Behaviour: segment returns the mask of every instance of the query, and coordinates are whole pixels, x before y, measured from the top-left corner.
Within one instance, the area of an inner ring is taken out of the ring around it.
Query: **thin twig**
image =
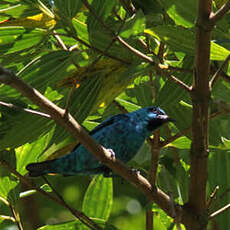
[[[161,72],[163,76],[165,76],[169,79],[174,82],[178,85],[184,89],[188,92],[190,93],[192,89],[192,88],[185,83],[179,79],[172,75],[168,72],[164,70],[164,67],[161,67],[160,63],[159,65],[155,66],[155,69],[160,72]]]
[[[212,27],[227,13],[230,9],[230,1],[229,1],[225,3],[218,11],[213,14],[211,14],[209,21],[209,22]]]
[[[151,52],[149,53],[154,54],[155,57],[157,57],[156,54],[150,51],[148,45],[142,40],[144,39],[138,38],[138,41],[142,47],[147,51],[145,52]]]
[[[225,66],[226,66],[230,59],[230,55],[228,55],[228,56],[216,72],[213,76],[209,82],[209,86],[211,90],[212,89],[214,84],[219,76],[220,76],[220,74]]]
[[[88,217],[85,214],[74,209],[67,204],[61,200],[53,196],[47,192],[36,186],[29,180],[24,176],[23,176],[19,173],[13,168],[10,167],[6,161],[0,160],[0,165],[6,168],[17,177],[26,185],[34,189],[38,192],[45,196],[54,201],[60,205],[65,207],[66,208],[77,218],[83,223],[92,229],[97,230],[101,230],[101,228]]]
[[[216,186],[214,190],[211,194],[209,200],[207,202],[207,208],[209,208],[211,206],[212,202],[216,196],[217,193],[219,189],[219,186]]]
[[[128,12],[130,16],[131,16],[136,13],[136,10],[134,6],[130,0],[129,1],[125,0],[119,0],[121,4],[126,11],[127,12]]]
[[[230,76],[226,73],[223,71],[222,72],[221,70],[220,75],[225,81],[230,82]],[[214,66],[211,66],[211,70],[213,74],[214,75],[219,68],[217,61],[215,61],[213,62]]]
[[[22,71],[23,72],[32,65],[38,60],[42,57],[40,56],[39,56],[35,58],[27,64],[19,71],[16,73],[18,77],[21,73],[22,75]]]
[[[119,36],[117,36],[116,39],[121,44],[127,49],[134,54],[140,58],[146,61],[147,62],[152,63],[150,64],[155,64],[155,63],[152,58],[144,54],[130,45],[126,42]]]
[[[68,49],[65,44],[60,37],[56,32],[54,29],[53,33],[54,31],[54,36],[58,43],[62,48],[63,50],[68,51]]]
[[[152,97],[155,102],[157,98],[157,96],[156,91],[154,86],[153,73],[151,70],[149,72],[150,82]]]
[[[70,90],[67,97],[66,101],[65,110],[65,115],[63,116],[67,116],[67,115],[69,111],[69,106],[72,95],[76,87],[74,83]]]
[[[164,57],[164,50],[165,46],[163,42],[160,42],[160,43],[157,56],[158,56],[158,58],[161,64],[164,62],[163,55]]]
[[[14,208],[11,204],[10,206],[9,206],[14,218],[15,222],[17,225],[19,229],[19,230],[23,230],[23,228],[20,218],[19,214]]]
[[[91,49],[110,58],[118,61],[122,63],[129,64],[131,63],[129,62],[128,61],[112,55],[107,53],[102,50],[101,50],[98,48],[88,44],[88,43],[84,41],[77,36],[73,34],[56,33],[55,33],[53,34],[56,34],[69,37],[70,36],[74,39],[90,49]]]
[[[58,198],[65,206],[66,208],[67,206],[69,210],[71,208],[72,210],[72,207],[71,207],[66,203],[64,199],[52,185],[44,175],[42,177],[45,182],[47,183],[54,193]],[[91,223],[90,225],[86,222],[88,222],[88,218],[87,221],[83,224],[85,224],[89,227],[91,228]],[[96,228],[94,229],[98,229],[98,226],[96,225],[92,227],[94,228],[92,229]],[[79,215],[81,215],[83,214],[79,212],[78,216]],[[99,229],[101,229],[100,227]]]
[[[64,202],[65,202],[64,199],[57,191],[48,180],[46,177],[46,176],[43,175],[41,176],[45,182],[46,183],[47,183],[57,197]]]
[[[114,98],[113,103],[123,114],[129,113],[128,112],[124,106],[123,106],[118,102],[117,102]]]
[[[38,111],[30,109],[23,108],[10,103],[8,103],[0,101],[0,106],[8,107],[8,108],[23,112],[31,113],[31,114],[46,118],[50,118],[52,117],[48,114]]]
[[[217,207],[222,199],[230,192],[230,188],[228,188],[215,200],[213,200],[214,205],[212,206]]]
[[[164,141],[160,143],[160,146],[161,148],[164,147],[170,143],[183,136],[189,132],[191,131],[191,127],[187,128],[181,131],[170,137]]]
[[[209,216],[209,219],[212,219],[226,211],[230,208],[230,203],[220,209],[216,211]]]

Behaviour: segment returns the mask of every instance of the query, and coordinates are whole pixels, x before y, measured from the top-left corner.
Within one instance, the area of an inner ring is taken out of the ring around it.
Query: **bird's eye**
[[[155,107],[150,107],[149,110],[149,112],[157,113],[157,108]]]
[[[151,107],[150,106],[149,111],[154,113],[158,115],[164,115],[165,114],[164,111],[157,107]]]

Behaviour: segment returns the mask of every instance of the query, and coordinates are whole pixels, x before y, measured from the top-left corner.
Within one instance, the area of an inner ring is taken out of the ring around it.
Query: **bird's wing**
[[[117,121],[122,120],[127,120],[130,118],[127,115],[123,114],[119,114],[108,118],[101,123],[97,126],[91,131],[90,130],[89,135],[91,135],[91,136],[97,132],[105,127],[106,127],[112,124]]]
[[[90,137],[91,136],[100,130],[111,125],[118,120],[129,120],[129,117],[127,115],[123,114],[119,114],[108,118],[101,123],[97,126],[91,131],[89,133]],[[77,144],[73,150],[71,151],[75,151],[81,144],[79,144],[81,143]]]

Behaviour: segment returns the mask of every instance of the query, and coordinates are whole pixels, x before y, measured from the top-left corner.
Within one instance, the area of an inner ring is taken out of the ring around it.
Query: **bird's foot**
[[[131,168],[133,174],[136,175],[140,175],[140,170],[139,169]]]
[[[113,159],[115,159],[115,155],[116,156],[114,151],[112,150],[114,149],[107,149],[110,153],[111,155],[109,156]]]

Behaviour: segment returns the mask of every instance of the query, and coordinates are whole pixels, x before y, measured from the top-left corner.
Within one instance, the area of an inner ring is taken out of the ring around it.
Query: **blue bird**
[[[117,158],[123,162],[126,163],[134,157],[144,142],[146,138],[150,136],[154,130],[155,130],[165,123],[174,120],[169,118],[163,110],[158,107],[151,106],[153,107],[146,107],[130,113],[124,114],[119,114],[111,117],[105,120],[89,133],[95,140],[106,148],[112,150]],[[102,173],[106,176],[111,172],[109,168],[96,159],[97,158],[82,145],[78,144],[70,153],[62,157],[53,160],[49,160],[42,162],[29,164],[26,168],[29,172],[29,176],[38,176],[50,173],[56,173],[66,175],[74,175],[78,174],[85,175],[90,175]]]

